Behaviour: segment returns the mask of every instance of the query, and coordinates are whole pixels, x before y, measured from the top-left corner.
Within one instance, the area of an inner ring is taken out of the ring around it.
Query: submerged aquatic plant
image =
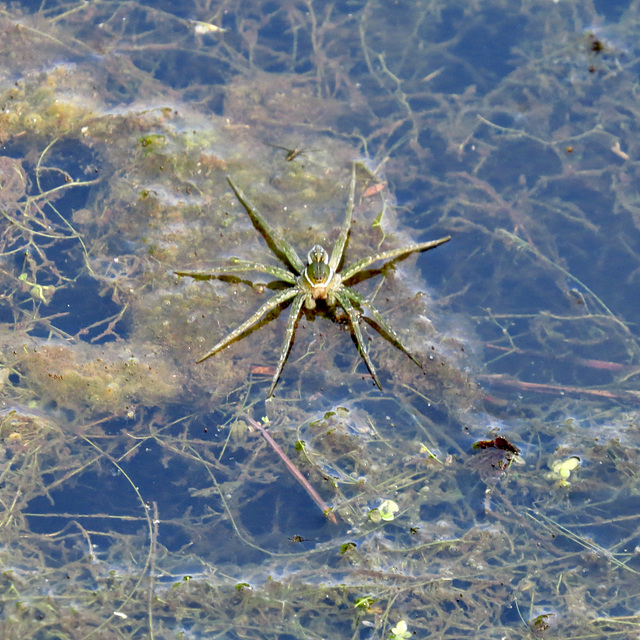
[[[236,196],[247,212],[256,228],[261,232],[277,256],[288,268],[269,265],[233,258],[233,264],[213,270],[187,270],[175,271],[178,276],[188,276],[198,279],[209,279],[228,274],[252,271],[266,272],[289,286],[278,293],[265,303],[249,318],[217,343],[196,362],[202,362],[215,354],[243,335],[259,322],[264,316],[281,305],[292,300],[285,338],[278,363],[267,396],[271,396],[276,386],[290,350],[294,336],[296,324],[304,305],[309,310],[316,309],[318,300],[324,300],[329,308],[340,305],[347,314],[359,352],[364,360],[377,386],[382,389],[377,373],[364,342],[360,326],[361,307],[367,309],[373,318],[373,324],[380,334],[402,351],[420,367],[420,362],[402,343],[396,332],[385,320],[372,303],[345,283],[376,261],[391,261],[434,248],[450,240],[450,235],[428,242],[414,244],[370,255],[339,271],[348,239],[354,205],[356,170],[354,162],[344,222],[330,256],[320,244],[314,245],[309,252],[306,265],[286,238],[269,224],[231,179],[227,179]]]

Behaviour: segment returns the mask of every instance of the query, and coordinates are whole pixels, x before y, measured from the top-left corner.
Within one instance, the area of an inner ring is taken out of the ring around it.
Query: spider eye
[[[308,261],[309,265],[316,263],[328,263],[329,258],[327,253],[325,249],[320,245],[314,245],[308,254]]]

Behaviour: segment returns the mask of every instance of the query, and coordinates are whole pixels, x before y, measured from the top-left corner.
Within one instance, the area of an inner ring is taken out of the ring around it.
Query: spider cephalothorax
[[[271,226],[228,176],[227,179],[236,196],[247,212],[255,226],[274,249],[274,253],[287,265],[289,269],[233,258],[232,264],[212,270],[176,271],[178,276],[189,276],[199,279],[209,279],[228,274],[252,271],[266,272],[290,286],[279,292],[266,302],[249,318],[216,344],[196,362],[201,362],[212,356],[248,331],[268,313],[279,306],[293,299],[287,325],[285,339],[267,397],[271,396],[279,379],[293,340],[296,324],[303,306],[310,310],[316,309],[316,300],[325,300],[329,307],[340,305],[347,314],[358,348],[377,386],[381,387],[375,368],[369,356],[360,327],[360,309],[365,309],[371,314],[374,326],[387,339],[420,366],[419,362],[404,346],[396,333],[372,304],[356,291],[344,283],[374,262],[397,260],[415,252],[422,252],[436,247],[450,240],[450,236],[427,242],[414,244],[367,256],[338,272],[347,242],[353,213],[356,175],[354,163],[344,223],[330,256],[321,245],[314,245],[308,254],[306,265],[283,235]]]
[[[320,245],[315,245],[308,253],[308,263],[303,272],[298,278],[298,286],[302,289],[309,289],[305,298],[305,307],[310,310],[315,308],[317,299],[327,300],[328,306],[333,306],[335,302],[334,290],[340,285],[339,277],[329,263],[329,256],[325,249]]]

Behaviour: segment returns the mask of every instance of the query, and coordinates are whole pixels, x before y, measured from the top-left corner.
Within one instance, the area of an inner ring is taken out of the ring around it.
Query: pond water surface
[[[3,638],[437,638],[635,638],[640,624],[638,512],[638,308],[640,196],[638,192],[638,4],[561,1],[273,2],[16,2],[0,12],[0,280],[0,443],[0,626]],[[376,314],[365,304],[354,311],[382,389],[374,385],[343,308],[303,309],[274,397],[266,397],[285,341],[288,310],[277,305],[227,348],[196,365],[212,347],[288,286],[272,274],[289,266],[229,188],[228,176],[301,258],[317,243],[332,251],[344,221],[354,162],[356,174],[353,219],[341,269],[367,256],[450,235],[448,244],[387,263],[375,262],[348,283],[376,309],[421,367],[376,330]],[[240,259],[268,267],[220,274]],[[196,269],[219,275],[209,279],[175,275]]]

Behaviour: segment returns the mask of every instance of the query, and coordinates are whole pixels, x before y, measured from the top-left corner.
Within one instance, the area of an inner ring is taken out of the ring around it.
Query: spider
[[[330,256],[320,244],[314,245],[309,252],[306,265],[296,251],[280,232],[271,226],[229,176],[227,181],[259,232],[263,235],[272,251],[288,268],[263,264],[232,257],[230,265],[217,268],[213,271],[204,270],[176,271],[176,275],[206,280],[230,274],[245,272],[265,272],[288,286],[268,300],[250,317],[213,346],[207,353],[196,361],[200,363],[217,353],[247,332],[272,310],[292,300],[283,346],[267,397],[271,397],[277,384],[291,347],[298,319],[304,306],[309,310],[315,309],[317,300],[323,300],[329,308],[340,305],[346,313],[360,354],[378,388],[382,389],[376,370],[367,350],[360,327],[360,309],[367,309],[373,318],[371,323],[381,335],[403,352],[421,368],[420,363],[401,342],[398,335],[374,306],[359,293],[345,283],[376,261],[389,261],[401,259],[412,253],[426,251],[448,242],[451,238],[447,236],[431,241],[415,244],[374,254],[361,259],[339,271],[348,239],[353,211],[356,176],[356,167],[354,162],[344,222]]]

